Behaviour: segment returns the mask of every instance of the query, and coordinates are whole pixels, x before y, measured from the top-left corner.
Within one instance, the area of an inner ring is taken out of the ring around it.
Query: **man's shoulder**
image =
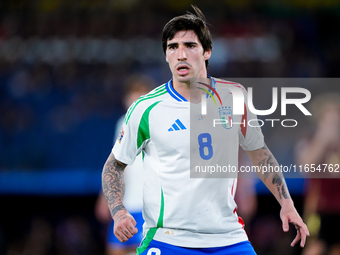
[[[215,79],[216,84],[220,85],[224,86],[223,85],[227,86],[230,85],[240,88],[245,92],[246,92],[246,91],[245,87],[241,84],[237,82],[233,81],[230,81],[225,79],[217,78],[213,77],[214,81]]]
[[[162,83],[164,84],[160,85],[152,90],[150,92],[143,96],[141,96],[141,98],[144,97],[149,97],[158,96],[165,93],[162,93],[167,91],[166,86],[167,83]]]
[[[135,117],[140,118],[147,110],[152,108],[157,104],[164,100],[166,98],[167,94],[166,84],[162,84],[151,91],[145,95],[142,96],[137,99],[129,108],[125,116],[124,122],[127,124],[130,119]]]
[[[215,84],[214,86],[219,93],[224,91],[225,89],[230,93],[226,93],[226,95],[228,94],[239,93],[241,92],[245,98],[246,96],[247,98],[248,93],[244,86],[238,82],[224,79],[216,78],[213,77]]]

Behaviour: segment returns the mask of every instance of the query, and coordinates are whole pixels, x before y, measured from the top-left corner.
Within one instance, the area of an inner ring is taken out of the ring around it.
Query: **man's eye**
[[[174,45],[169,45],[168,48],[171,49],[175,49],[177,47]]]
[[[194,48],[196,46],[193,44],[188,44],[188,48]]]

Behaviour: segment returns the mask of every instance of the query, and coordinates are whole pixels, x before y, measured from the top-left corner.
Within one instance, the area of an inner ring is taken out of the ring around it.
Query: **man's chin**
[[[192,77],[188,75],[184,76],[177,76],[176,78],[179,82],[184,83],[189,83]]]

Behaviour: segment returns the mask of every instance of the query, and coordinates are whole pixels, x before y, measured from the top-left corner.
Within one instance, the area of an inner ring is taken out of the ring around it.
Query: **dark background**
[[[100,176],[102,167],[112,147],[114,129],[116,121],[124,112],[121,102],[124,81],[130,74],[143,73],[154,79],[157,85],[170,80],[171,75],[161,48],[160,36],[163,27],[170,18],[191,11],[190,4],[196,4],[204,13],[213,36],[214,45],[209,74],[216,77],[260,77],[293,78],[339,77],[340,45],[340,2],[333,0],[266,0],[183,1],[97,0],[67,1],[62,0],[0,1],[0,254],[29,254],[31,246],[40,247],[40,251],[34,254],[103,254],[106,228],[96,220],[93,211],[95,200],[100,188]],[[257,183],[258,210],[246,228],[258,254],[299,254],[301,249],[289,247],[294,231],[287,235],[282,232],[279,217],[279,204]],[[303,127],[309,127],[305,121],[294,132],[263,128],[267,143],[281,164],[294,164],[294,145]],[[302,213],[304,180],[287,180],[299,212]],[[255,106],[270,106],[271,97],[266,90],[255,102]],[[339,91],[338,87],[306,87],[315,95],[325,91]]]

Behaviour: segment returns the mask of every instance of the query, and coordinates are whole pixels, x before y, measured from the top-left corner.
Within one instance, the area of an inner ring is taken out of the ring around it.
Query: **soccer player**
[[[196,126],[201,119],[190,122],[190,86],[192,79],[209,77],[211,88],[217,83],[225,83],[224,81],[210,77],[207,72],[208,61],[212,52],[211,35],[206,25],[204,15],[198,8],[193,6],[196,15],[190,13],[173,18],[165,25],[162,35],[163,49],[172,74],[172,79],[133,103],[126,114],[122,129],[124,133],[115,145],[104,166],[102,177],[102,186],[114,223],[114,233],[121,242],[125,242],[137,232],[135,226],[136,222],[123,205],[124,185],[124,168],[132,163],[137,155],[142,153],[144,166],[143,215],[145,222],[143,229],[144,238],[137,250],[137,254],[238,254],[256,254],[245,233],[242,219],[238,217],[234,200],[237,178],[190,178],[191,136],[190,125]],[[204,161],[215,157],[214,152],[219,153],[233,165],[237,166],[237,158],[239,144],[247,152],[254,166],[278,166],[277,162],[265,144],[260,128],[232,124],[220,139],[230,141],[224,144],[224,150],[212,150],[217,137],[208,132],[201,133],[196,141],[206,149],[193,150]],[[290,245],[294,246],[301,239],[300,246],[304,247],[308,230],[295,208],[284,179],[281,173],[258,174],[261,179],[277,199],[281,206],[280,214],[283,230],[288,231],[290,222],[296,227],[297,235]],[[248,118],[257,119],[247,108],[245,114],[236,116],[237,123]],[[224,100],[230,98],[229,92]]]

